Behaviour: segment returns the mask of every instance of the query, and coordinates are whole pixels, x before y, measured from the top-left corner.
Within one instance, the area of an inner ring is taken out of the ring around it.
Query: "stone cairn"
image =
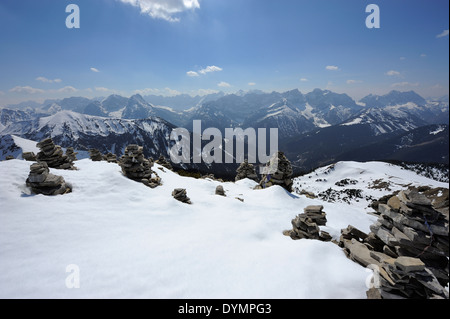
[[[60,195],[70,193],[71,191],[70,187],[67,186],[63,177],[54,175],[49,173],[49,169],[46,162],[39,162],[31,165],[29,175],[26,181],[26,185],[31,188],[32,192],[36,194],[51,195]]]
[[[141,182],[147,186],[151,188],[155,188],[161,185],[161,179],[156,172],[152,171],[153,163],[145,158],[143,154],[143,147],[136,145],[128,145],[125,150],[125,154],[121,158],[119,165],[121,166],[123,174],[129,178],[133,180]]]
[[[223,196],[226,197],[226,194],[224,189],[222,185],[218,185],[216,188],[215,193],[215,195]]]
[[[59,145],[55,145],[52,139],[49,138],[37,143],[37,147],[40,148],[40,152],[37,154],[36,159],[39,162],[46,162],[49,168],[54,168],[59,169],[74,170],[75,168],[73,165],[73,163],[67,155],[63,155],[63,150]]]
[[[37,160],[36,156],[34,152],[25,152],[22,154],[22,158],[26,161],[33,161],[33,162],[37,161]]]
[[[118,163],[117,157],[116,155],[111,153],[112,152],[108,152],[107,154],[103,156],[103,160],[108,162],[109,163]]]
[[[77,157],[75,156],[79,153],[77,152],[75,152],[73,147],[70,147],[66,149],[66,155],[69,159],[72,162],[77,161]]]
[[[93,148],[89,150],[90,159],[96,162],[101,161],[103,160],[103,156],[99,150],[94,148]]]
[[[365,267],[375,264],[379,277],[379,285],[368,291],[368,298],[383,298],[387,299],[400,298],[448,298],[448,292],[443,288],[449,284],[449,240],[448,189],[445,196],[446,200],[440,200],[438,205],[423,193],[419,193],[416,189],[409,189],[389,198],[386,205],[381,202],[378,206],[379,220],[370,227],[371,231],[368,235],[351,226],[341,231],[340,245],[344,250],[349,258]]]
[[[331,241],[332,238],[330,234],[324,231],[320,231],[319,226],[325,226],[327,221],[325,212],[323,212],[323,206],[309,206],[304,209],[304,213],[297,216],[292,222],[293,229],[284,233],[289,236],[294,240],[305,239],[311,239],[325,241]]]
[[[173,193],[172,191],[172,196],[177,200],[183,203],[190,204],[192,204],[189,197],[187,197],[187,193],[186,189],[178,188],[180,189],[174,189]]]
[[[166,159],[162,154],[156,162],[158,164],[169,170],[173,170],[171,163],[168,161]]]
[[[240,164],[240,165],[237,170],[237,174],[234,181],[238,181],[247,178],[255,181],[258,182],[258,175],[257,175],[253,164],[248,164],[248,160],[244,160],[244,162]]]
[[[273,156],[267,164],[265,169],[269,169],[270,173],[264,174],[258,188],[265,188],[277,185],[281,186],[287,190],[287,191],[292,192],[293,178],[292,180],[293,171],[292,166],[290,162],[286,157],[283,152],[279,151],[278,153]]]

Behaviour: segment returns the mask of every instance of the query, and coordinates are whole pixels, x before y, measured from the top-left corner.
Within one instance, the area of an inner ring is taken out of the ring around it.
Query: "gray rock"
[[[218,185],[216,188],[215,193],[217,195],[222,196],[226,196],[225,191],[222,185]]]
[[[425,269],[425,265],[421,260],[417,258],[407,257],[398,257],[395,262],[395,266],[396,266],[403,271],[407,273],[414,272],[422,271]]]

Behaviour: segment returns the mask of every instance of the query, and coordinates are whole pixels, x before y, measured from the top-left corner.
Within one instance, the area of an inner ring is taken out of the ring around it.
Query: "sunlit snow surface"
[[[375,219],[357,205],[322,202],[292,195],[278,187],[258,191],[252,190],[255,183],[248,180],[223,184],[228,197],[213,195],[219,182],[181,177],[171,172],[157,170],[164,184],[154,190],[125,178],[118,165],[87,160],[76,161],[77,171],[50,170],[53,174],[62,175],[73,188],[72,194],[53,197],[31,195],[25,184],[31,163],[19,160],[0,162],[0,298],[293,298],[366,298],[366,279],[371,274],[362,267],[346,258],[343,252],[337,245],[309,240],[294,241],[283,235],[281,231],[292,228],[290,221],[310,204],[324,204],[328,219],[327,227],[321,227],[338,237],[341,228],[351,224],[367,232]],[[66,278],[72,274],[66,271],[66,266],[75,264],[80,269],[80,288],[66,288]],[[186,188],[193,205],[182,204],[171,197],[174,188]]]

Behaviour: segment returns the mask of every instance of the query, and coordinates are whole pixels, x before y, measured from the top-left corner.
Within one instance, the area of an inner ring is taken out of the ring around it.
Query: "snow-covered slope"
[[[323,228],[337,237],[340,230],[351,224],[366,232],[376,218],[365,213],[362,206],[325,202],[291,194],[278,187],[257,191],[252,189],[255,183],[246,179],[236,183],[222,183],[228,197],[213,195],[218,182],[181,177],[169,171],[162,171],[155,166],[164,183],[161,187],[151,189],[125,178],[116,164],[86,160],[76,161],[77,171],[50,170],[55,174],[62,175],[73,188],[73,193],[62,196],[49,197],[31,195],[25,185],[30,163],[18,160],[0,162],[0,200],[2,207],[0,214],[0,298],[272,298],[366,298],[366,279],[372,274],[348,259],[336,244],[310,240],[294,241],[282,235],[282,231],[291,228],[290,221],[309,204],[324,204],[328,222]],[[370,180],[393,176],[394,183],[406,183],[409,178],[418,183],[434,184],[429,180],[405,173],[397,167],[380,167],[378,163],[340,163],[327,176],[336,179],[347,177],[358,179],[361,187]],[[186,188],[193,205],[181,204],[171,197],[172,190],[179,187]],[[66,280],[72,275],[70,265],[78,266],[80,289],[67,289]]]

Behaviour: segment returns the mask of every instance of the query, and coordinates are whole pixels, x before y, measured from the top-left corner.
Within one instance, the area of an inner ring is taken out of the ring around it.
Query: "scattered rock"
[[[54,175],[49,173],[49,169],[46,162],[38,162],[30,166],[30,172],[28,177],[26,181],[26,185],[31,188],[32,192],[35,194],[41,194],[49,196],[54,195],[60,195],[70,193],[71,191],[70,187],[67,186],[63,177]]]
[[[221,196],[226,196],[226,194],[224,189],[222,185],[219,185],[216,187],[215,194]]]
[[[178,188],[180,189],[176,189],[172,192],[172,196],[177,200],[183,203],[190,204],[192,204],[189,197],[187,197],[187,193],[186,189]]]
[[[169,170],[173,170],[173,168],[170,162],[166,160],[166,159],[162,154],[156,162],[158,164]]]
[[[248,164],[248,160],[244,160],[244,162],[240,164],[240,165],[237,170],[237,174],[235,178],[235,181],[237,181],[248,178],[257,182],[258,182],[258,175],[257,175],[253,164]]]

